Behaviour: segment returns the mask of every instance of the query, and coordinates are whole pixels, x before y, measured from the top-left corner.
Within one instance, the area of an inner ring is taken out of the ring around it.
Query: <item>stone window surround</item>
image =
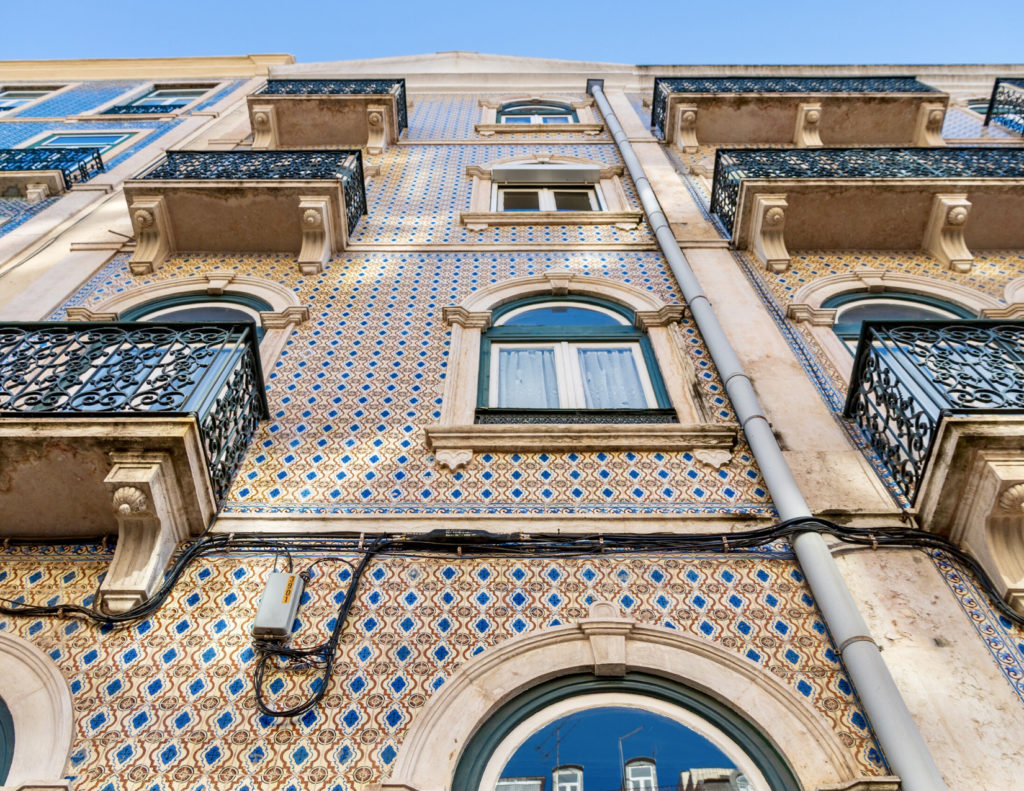
[[[712,423],[702,404],[691,397],[697,376],[685,351],[677,323],[683,314],[683,306],[664,304],[652,294],[608,278],[587,275],[575,270],[550,270],[541,274],[511,279],[477,290],[459,305],[443,308],[443,320],[452,330],[439,424],[425,427],[427,447],[434,451],[436,462],[453,472],[471,462],[474,452],[605,450],[690,450],[697,458],[717,468],[728,462],[739,431],[735,426]],[[571,294],[609,300],[633,310],[637,325],[647,333],[670,402],[679,422],[672,424],[498,424],[478,425],[474,423],[477,406],[481,340],[483,331],[490,325],[491,310],[505,303],[533,296],[560,297]]]
[[[261,365],[265,373],[271,371],[294,328],[309,319],[308,307],[300,304],[294,292],[279,284],[261,278],[236,274],[232,271],[213,271],[196,278],[177,279],[144,285],[100,303],[96,308],[70,307],[65,310],[68,319],[74,321],[118,321],[127,310],[147,303],[170,297],[204,292],[214,297],[227,293],[244,294],[259,298],[273,307],[273,311],[260,313],[264,336],[260,344]]]
[[[36,106],[53,98],[58,95],[82,86],[82,82],[70,82],[63,80],[39,80],[31,82],[0,82],[0,88],[7,90],[29,90],[42,86],[57,85],[60,86],[42,96],[28,101],[9,110],[0,110],[0,117],[5,118],[14,116],[22,111]],[[32,118],[24,120],[35,122],[40,119]]]
[[[587,617],[577,623],[545,629],[506,641],[466,661],[428,702],[413,721],[389,777],[381,786],[381,791],[420,791],[449,788],[464,748],[493,711],[543,682],[580,673],[592,673],[598,677],[622,677],[628,672],[641,672],[694,688],[718,700],[756,728],[778,749],[804,788],[891,791],[899,787],[895,777],[864,777],[828,722],[809,707],[792,689],[743,658],[709,643],[666,628],[643,625],[622,615],[614,602],[594,602]]]
[[[630,206],[622,185],[623,165],[608,165],[577,157],[549,154],[533,154],[495,160],[484,165],[467,166],[466,173],[471,180],[471,192],[470,211],[460,212],[460,222],[470,230],[479,231],[498,225],[614,225],[624,230],[634,230],[643,219],[643,212]],[[596,186],[605,206],[605,210],[576,212],[562,211],[503,212],[494,210],[492,171],[493,167],[513,164],[557,164],[595,166],[599,168],[599,182]]]
[[[473,127],[477,133],[485,137],[501,134],[573,133],[594,136],[601,134],[604,130],[604,125],[595,112],[593,98],[575,99],[546,95],[522,95],[504,97],[500,100],[491,98],[482,99],[478,102],[481,109],[480,122]],[[504,105],[530,101],[549,102],[570,106],[577,114],[578,121],[564,124],[537,125],[531,124],[505,124],[497,122],[497,112]]]
[[[876,269],[864,268],[847,273],[827,276],[807,284],[796,292],[786,310],[787,318],[796,323],[807,323],[811,334],[824,354],[848,383],[852,373],[853,356],[832,329],[837,309],[821,307],[830,298],[855,292],[881,296],[888,292],[928,296],[960,306],[983,318],[1024,318],[1024,277],[1013,281],[1005,289],[1006,305],[992,297],[956,283]]]
[[[49,657],[33,644],[21,638],[0,632],[0,694],[10,710],[15,732],[14,754],[4,788],[26,791],[70,791],[70,784],[64,777],[74,735],[74,714],[73,703],[67,680]]]

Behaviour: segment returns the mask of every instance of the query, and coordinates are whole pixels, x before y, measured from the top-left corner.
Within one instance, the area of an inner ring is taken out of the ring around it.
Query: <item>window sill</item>
[[[480,123],[475,125],[475,131],[482,136],[492,136],[496,134],[533,134],[554,132],[570,134],[583,134],[589,136],[595,136],[601,134],[604,130],[604,123],[529,124]]]
[[[696,451],[695,455],[714,466],[720,466],[728,461],[738,437],[738,429],[733,426],[714,424],[647,423],[643,424],[600,423],[583,424],[561,423],[509,423],[478,425],[432,425],[425,428],[427,446],[434,452],[437,463],[454,471],[470,462],[474,452],[495,452],[539,451],[554,452],[629,450],[634,451]]]
[[[512,225],[535,226],[608,225],[614,225],[623,230],[634,230],[640,223],[644,214],[639,211],[527,211],[481,212],[460,212],[460,222],[470,230],[479,231],[494,226],[507,226]]]

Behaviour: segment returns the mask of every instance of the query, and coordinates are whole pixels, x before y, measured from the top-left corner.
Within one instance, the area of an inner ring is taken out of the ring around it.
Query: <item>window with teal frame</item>
[[[499,124],[554,124],[577,123],[578,119],[577,113],[570,105],[561,103],[541,100],[531,100],[506,103],[499,108],[496,115],[496,119]]]
[[[520,300],[502,306],[492,313],[492,325],[482,336],[476,423],[627,423],[676,422],[650,343],[643,330],[635,328],[633,312],[612,302],[582,297],[551,298],[547,296]]]
[[[588,788],[646,788],[653,785],[655,763],[658,776],[676,778],[687,769],[715,767],[734,777],[733,787],[778,791],[797,791],[801,786],[786,761],[759,730],[724,704],[700,692],[656,676],[630,672],[621,678],[602,678],[584,674],[552,680],[531,689],[502,706],[476,732],[463,751],[449,787],[471,791],[493,791],[482,787],[485,777],[500,774],[499,788],[544,777],[557,784],[561,770],[571,766],[579,777],[577,783]],[[628,768],[646,764],[651,767],[648,784],[640,777],[645,773]],[[576,713],[555,717],[545,713],[569,708]],[[735,770],[738,765],[746,766],[748,778]],[[533,731],[524,742],[522,727]],[[532,722],[544,723],[534,731]],[[621,703],[602,704],[601,700]]]
[[[837,310],[833,329],[852,354],[856,351],[862,324],[866,321],[904,321],[966,319],[975,318],[974,314],[962,307],[936,298],[918,294],[899,292],[878,292],[874,293],[857,292],[831,297],[822,303],[822,308]]]
[[[15,742],[15,735],[12,715],[5,701],[0,697],[0,786],[6,782],[12,764]]]
[[[141,304],[123,312],[119,318],[123,321],[146,321],[199,323],[208,322],[251,322],[256,324],[258,339],[262,340],[264,332],[260,322],[259,313],[273,311],[272,305],[259,298],[243,294],[228,294],[214,296],[204,293],[176,295]]]

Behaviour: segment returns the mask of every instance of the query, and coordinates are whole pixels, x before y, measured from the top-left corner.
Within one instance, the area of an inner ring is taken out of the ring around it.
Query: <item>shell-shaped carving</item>
[[[1019,512],[1024,510],[1024,483],[1018,483],[1007,488],[999,497],[998,504],[1002,510],[1012,512]]]
[[[133,487],[121,487],[114,491],[112,501],[113,507],[116,512],[123,515],[145,511],[148,505],[148,500],[144,492],[137,488]]]
[[[141,228],[146,228],[152,225],[155,219],[152,213],[149,210],[141,209],[134,212],[134,218],[137,224]]]

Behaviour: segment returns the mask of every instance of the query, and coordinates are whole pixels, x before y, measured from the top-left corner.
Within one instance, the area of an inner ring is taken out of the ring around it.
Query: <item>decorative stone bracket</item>
[[[272,103],[252,106],[252,114],[253,150],[273,149],[278,147],[278,128],[276,108]]]
[[[784,228],[788,203],[784,194],[757,194],[753,210],[753,222],[751,235],[752,251],[761,262],[769,271],[779,273],[786,271],[790,264],[790,256],[784,243]]]
[[[306,274],[316,274],[322,271],[324,265],[332,253],[332,240],[335,236],[329,198],[322,196],[301,196],[298,204],[301,215],[302,245],[297,261],[300,271]]]
[[[936,194],[933,199],[931,211],[924,239],[923,248],[953,272],[964,273],[971,271],[973,261],[973,256],[967,247],[964,238],[964,231],[971,207],[966,194]]]
[[[136,238],[136,249],[129,262],[130,271],[136,275],[151,274],[173,248],[171,225],[164,196],[136,196],[132,202],[129,213]]]
[[[676,111],[676,144],[683,153],[696,153],[700,147],[696,135],[696,130],[698,107],[694,105],[679,105]]]
[[[119,532],[115,554],[99,592],[103,608],[112,613],[122,613],[143,603],[159,586],[168,561],[176,546],[189,535],[178,485],[174,482],[174,472],[170,453],[116,452],[110,454],[113,467],[104,482],[110,494]]]
[[[913,145],[930,147],[945,146],[945,142],[942,136],[942,129],[946,112],[946,106],[941,103],[927,102],[921,104],[918,110],[913,138]]]
[[[385,150],[389,136],[388,134],[389,116],[387,108],[381,105],[371,105],[366,107],[368,131],[368,137],[366,147],[369,154],[381,154]]]
[[[801,103],[798,107],[794,138],[794,142],[797,147],[822,147],[822,143],[819,132],[821,117],[821,103]]]

